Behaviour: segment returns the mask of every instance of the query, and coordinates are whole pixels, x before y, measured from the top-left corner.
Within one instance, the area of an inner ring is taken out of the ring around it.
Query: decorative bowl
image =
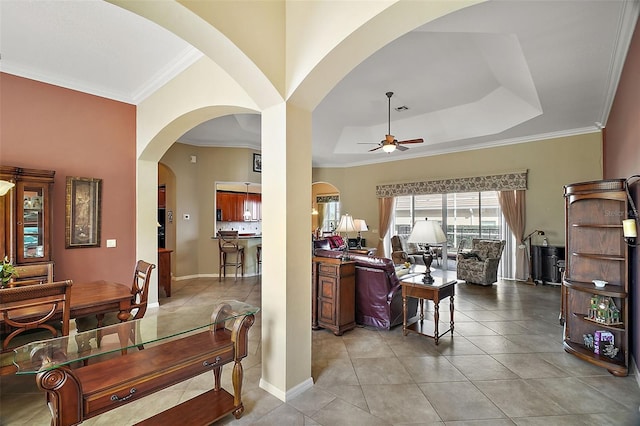
[[[593,280],[593,284],[594,283],[596,287],[601,288],[605,287],[605,285],[609,282],[602,280]]]

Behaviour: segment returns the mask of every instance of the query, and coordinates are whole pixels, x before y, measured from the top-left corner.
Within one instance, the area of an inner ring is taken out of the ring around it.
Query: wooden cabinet
[[[564,350],[594,364],[603,367],[616,376],[628,375],[629,291],[629,249],[623,238],[622,221],[628,215],[628,202],[624,180],[616,179],[565,185],[566,223],[566,269],[562,285],[562,320],[564,324]],[[605,349],[610,344],[597,336],[606,336],[613,341],[615,355]],[[592,280],[604,280],[609,282],[604,288],[596,288]]]
[[[0,166],[0,179],[12,181],[16,184],[12,190],[0,199],[0,208],[3,228],[0,232],[0,256],[7,256],[18,265],[51,262],[51,220],[52,205],[51,196],[55,171],[28,169],[4,166]]]
[[[261,194],[251,194],[231,192],[221,191],[216,191],[216,209],[220,210],[221,217],[220,221],[227,221],[240,222],[245,221],[243,215],[246,208],[248,208],[251,214],[251,221],[257,221],[262,219],[261,214]]]
[[[331,330],[337,335],[341,335],[346,331],[355,328],[355,262],[350,261],[346,262],[336,259],[315,257],[313,260],[314,264],[312,268],[313,273],[312,288],[313,307],[312,312],[312,325],[313,329],[326,328]]]
[[[237,221],[238,216],[237,207],[237,194],[235,193],[218,191],[216,194],[216,203],[217,207],[215,207],[221,211],[221,221]]]
[[[534,245],[531,247],[532,269],[532,279],[537,283],[561,284],[560,264],[565,258],[565,248],[557,246],[540,246]]]
[[[163,248],[158,248],[158,288],[163,287],[166,297],[171,297],[171,256],[172,250],[167,249]]]

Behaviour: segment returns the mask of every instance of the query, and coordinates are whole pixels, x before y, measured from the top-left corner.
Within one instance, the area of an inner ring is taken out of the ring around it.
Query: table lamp
[[[336,227],[336,232],[341,233],[345,233],[347,236],[344,253],[342,258],[343,262],[348,260],[348,250],[349,246],[348,241],[348,232],[354,232],[357,230],[353,219],[351,215],[345,213],[341,218],[337,228]]]
[[[366,223],[364,219],[354,219],[354,221],[355,227],[357,231],[356,244],[356,248],[358,249],[362,249],[362,245],[361,243],[362,239],[361,232],[365,231],[369,231]]]
[[[444,232],[437,222],[428,220],[426,217],[424,221],[420,220],[415,222],[413,229],[407,241],[410,243],[423,244],[438,244],[448,241]],[[423,254],[423,258],[426,268],[423,281],[424,284],[432,284],[433,280],[430,269],[433,259],[433,255],[428,251]]]

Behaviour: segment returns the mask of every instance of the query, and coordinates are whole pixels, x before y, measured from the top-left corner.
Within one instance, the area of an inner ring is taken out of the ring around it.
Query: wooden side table
[[[403,305],[403,335],[407,335],[409,331],[419,334],[434,338],[436,346],[438,345],[440,337],[449,332],[453,337],[454,325],[454,300],[456,280],[450,280],[445,277],[433,277],[433,284],[424,284],[422,281],[425,275],[421,274],[406,278],[401,280]],[[450,299],[450,328],[442,333],[439,333],[439,301],[447,297]],[[419,299],[420,312],[418,319],[410,324],[408,324],[407,311],[407,297],[411,297]],[[424,300],[432,300],[435,306],[434,313],[434,327],[424,321]]]
[[[333,331],[335,335],[341,335],[346,331],[353,329],[356,325],[355,320],[355,262],[351,261],[342,262],[341,259],[314,257],[313,261],[312,306],[312,329],[325,328]]]

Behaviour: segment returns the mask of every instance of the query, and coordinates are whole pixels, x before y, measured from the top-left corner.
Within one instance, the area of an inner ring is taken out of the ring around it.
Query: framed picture
[[[66,248],[75,248],[96,247],[100,247],[101,209],[101,187],[102,179],[73,177],[66,177],[66,189],[65,242]]]
[[[261,164],[261,154],[258,154],[254,153],[253,156],[253,171],[256,172],[261,172],[262,169]]]

